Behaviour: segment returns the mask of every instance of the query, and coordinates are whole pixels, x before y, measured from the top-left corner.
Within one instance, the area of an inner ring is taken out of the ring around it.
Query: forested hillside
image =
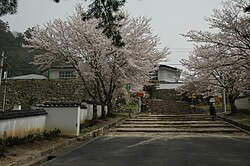
[[[11,32],[8,23],[1,20],[0,21],[0,53],[1,55],[3,50],[4,52],[4,57],[5,55],[4,64],[4,71],[8,71],[8,77],[16,76],[26,74],[35,73],[39,73],[36,66],[32,64],[29,63],[33,61],[33,53],[29,51],[29,49],[21,47],[23,46],[21,45],[25,42],[24,38],[25,34],[28,38],[29,37],[29,33],[31,29],[29,29],[23,34],[24,33],[15,32]]]

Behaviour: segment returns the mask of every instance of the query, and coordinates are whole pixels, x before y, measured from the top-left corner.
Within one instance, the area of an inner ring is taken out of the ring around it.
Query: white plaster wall
[[[88,118],[88,109],[81,109],[80,114],[80,123],[84,123]]]
[[[104,106],[104,109],[106,116],[108,112],[108,106]]]
[[[41,115],[39,116],[35,116],[18,118],[12,119],[0,120],[0,138],[3,138],[4,136],[4,131],[6,132],[6,136],[8,137],[11,136],[15,136],[22,137],[27,136],[27,135],[41,132],[45,130],[45,127],[46,115]]]
[[[165,81],[172,82],[176,82],[176,78],[177,80],[175,73],[176,72],[168,71],[163,69],[159,69],[158,72],[158,81]]]
[[[97,118],[101,118],[102,114],[102,106],[101,105],[97,105]]]
[[[92,120],[93,118],[93,104],[88,104],[87,113],[87,120]]]
[[[238,110],[239,109],[246,109],[250,110],[250,97],[244,97],[246,98],[242,98],[236,99],[235,103]]]
[[[49,73],[49,79],[59,79],[59,71],[55,70],[50,70]]]
[[[56,128],[61,130],[61,134],[63,135],[72,136],[78,136],[80,132],[80,107],[46,107],[42,108],[49,114],[47,114],[46,123],[46,130],[53,130]]]

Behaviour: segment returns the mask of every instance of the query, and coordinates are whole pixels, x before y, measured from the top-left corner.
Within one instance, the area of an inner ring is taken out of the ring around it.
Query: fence
[[[5,138],[11,136],[15,136],[22,137],[26,136],[30,134],[39,133],[45,130],[46,117],[47,113],[45,110],[39,109],[37,110],[24,110],[8,111],[4,111],[0,112],[0,138]]]
[[[84,123],[86,121],[93,119],[93,111],[94,105],[91,103],[87,103],[83,104],[74,102],[61,103],[63,102],[46,102],[36,107],[39,109],[7,111],[0,112],[0,138],[6,138],[4,137],[14,136],[23,137],[31,134],[43,132],[45,130],[50,131],[56,128],[61,130],[61,135],[74,136],[78,136],[80,133],[80,123]],[[97,104],[97,114],[99,119],[102,115],[102,106]],[[104,107],[104,112],[107,113],[107,106]]]

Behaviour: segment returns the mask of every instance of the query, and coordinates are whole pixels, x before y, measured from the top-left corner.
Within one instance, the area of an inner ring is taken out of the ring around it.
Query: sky
[[[160,49],[166,46],[170,49],[171,53],[168,57],[171,61],[165,62],[165,64],[183,69],[179,61],[184,58],[186,60],[193,47],[193,43],[187,42],[188,39],[179,34],[185,34],[191,30],[200,30],[204,31],[209,30],[209,24],[203,19],[206,17],[210,17],[213,13],[213,9],[221,9],[221,0],[127,0],[124,9],[129,13],[131,17],[146,16],[151,18],[151,24],[154,34],[159,36],[161,43],[159,46]],[[87,3],[83,0],[60,0],[60,3],[55,3],[51,0],[18,0],[18,10],[17,14],[4,16],[0,17],[4,21],[8,22],[12,31],[23,32],[29,28],[38,25],[42,25],[53,19],[58,18],[64,19],[69,15],[74,14],[74,7],[77,3],[81,3],[85,4],[87,9]]]

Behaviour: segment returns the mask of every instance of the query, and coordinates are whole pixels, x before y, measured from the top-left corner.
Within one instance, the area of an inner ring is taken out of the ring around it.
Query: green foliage
[[[126,109],[135,109],[137,105],[134,103],[130,103],[126,105],[123,107]]]
[[[5,140],[5,144],[7,147],[11,147],[15,145],[21,144],[23,142],[24,138],[19,138],[15,136],[9,136],[11,137],[7,137]]]
[[[248,6],[245,8],[244,7],[244,12],[250,12],[250,5]]]
[[[5,139],[0,139],[0,156],[4,156],[4,154],[10,146],[11,147],[27,143],[32,143],[36,141],[38,141],[44,139],[50,140],[60,136],[61,130],[59,129],[55,129],[51,131],[48,131],[50,132],[45,131],[41,134],[35,133],[37,134],[30,134],[22,138],[20,138],[17,136],[12,136],[8,137]]]
[[[7,150],[6,142],[4,140],[0,139],[0,156],[4,156],[4,154]]]
[[[83,15],[83,20],[94,18],[101,19],[97,28],[104,28],[103,32],[108,38],[112,38],[114,46],[121,47],[125,45],[126,44],[122,41],[122,37],[118,29],[121,25],[118,22],[124,18],[123,14],[119,13],[120,9],[124,5],[126,1],[124,0],[94,0],[89,6],[89,7],[88,11],[84,14]]]
[[[24,37],[31,37],[30,32],[33,29],[28,29],[24,34],[20,33],[15,33],[15,34],[11,32],[8,23],[4,22],[0,19],[0,54],[1,54],[3,50],[5,54],[4,64],[4,68],[5,72],[7,69],[8,73],[8,76],[14,76],[33,73],[38,73],[37,66],[29,63],[33,61],[33,58],[35,53],[30,51],[28,48],[23,48],[22,46],[25,42]]]
[[[94,120],[90,120],[83,122],[85,123],[80,124],[80,128],[82,129],[91,127],[97,124],[98,122],[95,118]]]
[[[144,86],[143,90],[148,93],[150,98],[153,98],[153,94],[154,95],[156,91],[156,87],[153,85],[147,85],[145,86]]]
[[[43,133],[43,138],[49,140],[53,139],[59,136],[61,132],[61,131],[62,130],[58,129],[55,128],[54,130],[47,132],[46,129]]]
[[[227,113],[223,113],[220,115],[226,118],[242,124],[250,126],[250,111],[248,110],[238,110],[238,112],[234,114],[231,114],[231,111],[227,111]]]
[[[0,16],[4,15],[9,13],[12,14],[16,13],[17,9],[16,11],[17,7],[17,0],[1,0],[0,3]]]

